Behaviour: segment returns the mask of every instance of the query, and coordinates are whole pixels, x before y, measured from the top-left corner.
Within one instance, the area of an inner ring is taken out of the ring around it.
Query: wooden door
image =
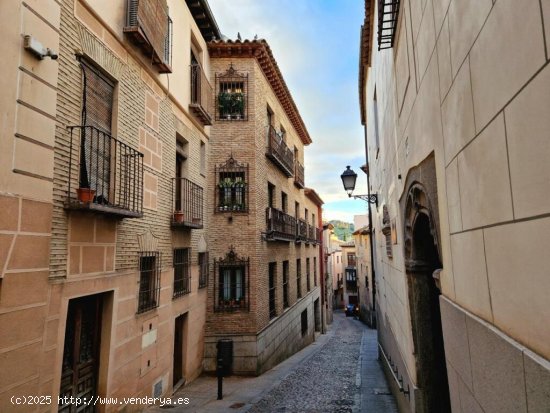
[[[70,300],[68,309],[66,326],[60,392],[60,397],[71,397],[78,398],[83,401],[88,401],[97,395],[97,379],[99,368],[99,353],[101,318],[101,295],[94,295]],[[95,412],[95,406],[83,404],[78,406],[74,403],[60,403],[58,411],[66,413],[81,412]]]

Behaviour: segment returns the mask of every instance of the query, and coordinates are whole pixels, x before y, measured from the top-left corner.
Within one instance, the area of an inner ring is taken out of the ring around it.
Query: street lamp
[[[378,208],[378,199],[377,194],[357,195],[352,195],[355,188],[356,183],[357,175],[348,165],[345,170],[342,174],[341,177],[345,191],[348,193],[348,197],[352,197],[355,199],[361,199],[377,206]]]

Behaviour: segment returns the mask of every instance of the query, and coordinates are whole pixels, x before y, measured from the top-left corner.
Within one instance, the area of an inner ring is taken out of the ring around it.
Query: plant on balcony
[[[175,210],[173,213],[173,218],[174,222],[179,223],[183,223],[184,221],[184,215],[183,211],[179,210]]]
[[[227,92],[220,92],[218,96],[218,108],[220,115],[220,117],[224,118],[229,119],[231,118],[232,102],[232,94]]]
[[[87,167],[86,158],[86,128],[82,128],[80,134],[81,132],[81,136],[80,143],[81,141],[80,156],[80,165],[79,184],[79,188],[76,189],[79,202],[89,203],[93,201],[95,194],[95,190],[91,189],[90,186]]]

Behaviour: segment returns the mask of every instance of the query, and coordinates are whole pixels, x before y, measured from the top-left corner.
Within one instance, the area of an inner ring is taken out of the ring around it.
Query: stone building
[[[233,372],[237,374],[260,374],[313,341],[315,332],[321,330],[321,297],[319,277],[320,259],[319,254],[320,198],[304,186],[304,150],[311,140],[266,40],[219,40],[207,43],[211,59],[211,76],[215,93],[215,113],[210,140],[210,160],[207,173],[209,198],[207,212],[211,229],[207,240],[213,265],[211,282],[208,289],[205,359],[205,371],[216,370],[216,343],[222,339],[233,339]]]
[[[341,298],[343,307],[349,304],[359,305],[357,277],[357,271],[356,248],[354,240],[352,240],[340,244],[341,252],[341,258],[343,271],[341,281],[342,279],[342,290],[341,294],[343,298]]]
[[[11,395],[53,395],[51,409],[57,409],[56,395],[86,397],[161,396],[196,377],[202,370],[207,293],[208,253],[205,235],[209,227],[208,214],[204,214],[209,128],[212,118],[209,89],[210,63],[205,39],[221,36],[206,1],[120,0],[102,1],[68,0],[14,1],[0,3],[3,64],[1,83],[0,218],[0,411],[14,411]],[[74,411],[75,406],[61,402],[60,411]],[[115,407],[102,406],[108,412]]]
[[[550,242],[550,149],[548,108],[550,104],[550,5],[546,0],[410,1],[367,0],[361,35],[359,88],[362,120],[365,129],[370,192],[379,198],[373,212],[378,325],[382,359],[402,412],[522,412],[547,412],[550,405],[550,355],[549,256],[546,249]]]
[[[322,230],[322,242],[323,270],[319,273],[325,278],[324,289],[326,307],[325,318],[327,324],[331,324],[333,320],[334,302],[333,270],[331,252],[331,236],[334,226],[330,223],[323,223]]]
[[[370,326],[374,326],[374,313],[372,283],[369,228],[367,226],[359,227],[356,221],[356,231],[354,231],[353,236],[356,249],[356,267],[357,291],[360,315],[360,318]]]

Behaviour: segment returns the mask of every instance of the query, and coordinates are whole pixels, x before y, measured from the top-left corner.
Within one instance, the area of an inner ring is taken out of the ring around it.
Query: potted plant
[[[96,191],[87,187],[80,187],[76,189],[77,193],[78,200],[81,202],[85,203],[89,203],[93,202],[95,194]]]
[[[240,119],[244,114],[244,97],[243,93],[239,92],[238,92],[231,94],[231,111],[234,115],[236,119]]]
[[[183,223],[184,221],[184,215],[183,211],[179,210],[177,210],[173,212],[173,221],[177,223]]]
[[[220,92],[218,96],[218,108],[220,115],[221,118],[231,119],[231,103],[232,105],[231,98],[231,94],[226,92]]]

